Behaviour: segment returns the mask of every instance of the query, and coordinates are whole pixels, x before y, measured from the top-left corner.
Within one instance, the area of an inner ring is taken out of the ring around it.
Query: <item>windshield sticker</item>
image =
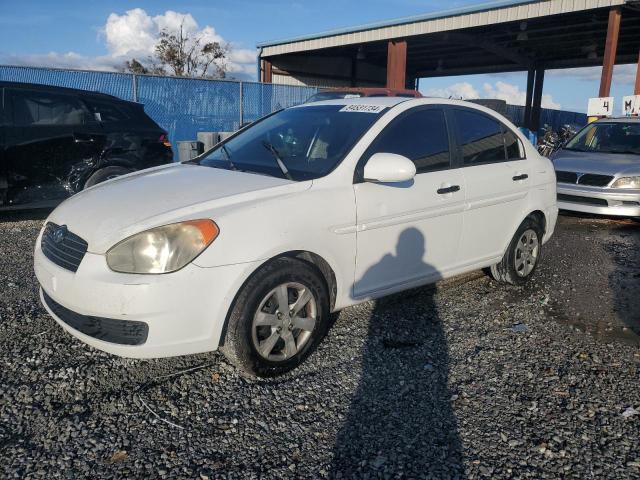
[[[376,114],[382,112],[387,106],[379,105],[355,104],[350,104],[352,105],[347,105],[340,109],[339,112],[353,112],[368,113],[372,113]]]

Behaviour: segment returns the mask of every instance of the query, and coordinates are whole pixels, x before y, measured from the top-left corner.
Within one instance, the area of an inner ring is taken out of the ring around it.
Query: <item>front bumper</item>
[[[260,262],[247,263],[208,268],[202,268],[192,264],[177,272],[161,275],[133,275],[116,273],[107,268],[105,256],[87,253],[75,273],[57,266],[44,256],[38,242],[34,257],[34,269],[41,288],[41,299],[49,314],[69,333],[97,349],[120,356],[135,358],[157,358],[198,353],[216,350],[219,344],[226,316],[237,291]],[[133,335],[136,328],[145,329],[144,338],[138,334],[135,341],[122,340],[122,332]]]
[[[640,190],[632,189],[615,189],[603,187],[590,187],[578,185],[558,183],[557,188],[558,200],[557,204],[560,209],[586,213],[614,216],[635,217],[640,216]]]

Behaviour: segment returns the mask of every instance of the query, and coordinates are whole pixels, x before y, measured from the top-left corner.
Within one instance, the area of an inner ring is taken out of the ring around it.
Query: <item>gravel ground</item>
[[[58,328],[38,303],[36,281],[32,272],[32,246],[43,218],[14,215],[0,221],[0,478],[143,478],[538,478],[640,478],[640,411],[639,289],[640,224],[563,216],[535,280],[524,288],[504,287],[481,275],[466,283],[456,281],[434,288],[425,288],[347,309],[340,314],[327,339],[304,366],[283,378],[259,381],[243,379],[217,354],[147,361],[114,358],[83,345]]]

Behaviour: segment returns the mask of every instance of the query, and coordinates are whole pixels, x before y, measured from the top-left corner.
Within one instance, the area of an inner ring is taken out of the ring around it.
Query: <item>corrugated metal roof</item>
[[[496,0],[489,2],[424,14],[377,22],[351,27],[342,28],[320,32],[315,34],[311,34],[271,41],[262,42],[257,44],[258,48],[321,38],[331,36],[358,32],[368,30],[382,28],[404,24],[437,19],[473,13],[478,13],[508,7],[540,2],[542,0]]]
[[[258,45],[261,49],[261,56],[266,57],[333,47],[415,36],[508,22],[519,21],[548,16],[608,7],[625,4],[626,0],[499,0],[491,2],[388,21],[323,32],[316,34],[269,42],[265,42]]]

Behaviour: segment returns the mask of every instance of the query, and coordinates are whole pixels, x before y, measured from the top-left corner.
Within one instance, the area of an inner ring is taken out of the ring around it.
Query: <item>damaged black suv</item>
[[[171,162],[173,157],[167,133],[146,115],[141,104],[125,101],[109,95],[88,91],[33,84],[0,82],[0,193],[0,210],[54,206],[74,193],[108,179],[134,171]]]

